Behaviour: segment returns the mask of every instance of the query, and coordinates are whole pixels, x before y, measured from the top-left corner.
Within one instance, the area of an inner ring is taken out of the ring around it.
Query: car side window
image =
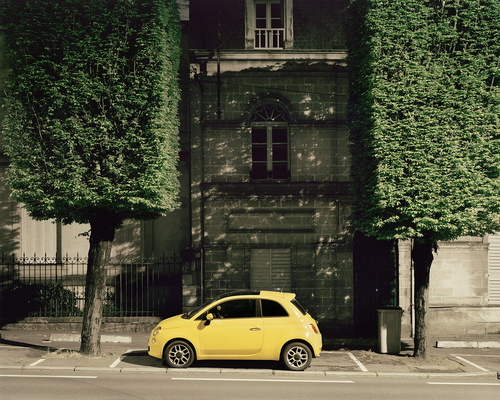
[[[261,301],[262,309],[262,313],[263,317],[284,317],[288,316],[288,312],[284,309],[282,305],[274,301],[262,299]]]
[[[209,312],[213,314],[215,319],[216,318],[224,319],[229,318],[253,318],[257,316],[256,300],[252,299],[239,299],[222,303],[212,308]]]

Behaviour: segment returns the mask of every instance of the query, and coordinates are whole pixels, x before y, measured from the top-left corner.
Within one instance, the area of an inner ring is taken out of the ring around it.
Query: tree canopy
[[[177,78],[180,32],[176,1],[121,0],[29,0],[2,0],[1,12],[8,49],[9,75],[7,94],[8,111],[3,129],[7,151],[10,158],[10,181],[14,197],[23,203],[35,219],[59,219],[66,223],[85,223],[105,212],[117,226],[126,218],[148,219],[160,216],[177,207],[178,177],[176,167],[178,156],[178,126],[177,107],[179,96]]]
[[[24,204],[31,216],[38,219],[56,219],[66,223],[90,223],[91,229],[80,352],[84,354],[100,354],[100,331],[108,265],[116,228],[127,218],[145,219],[158,217],[176,208],[179,185],[177,167],[178,155],[178,120],[177,111],[179,96],[177,77],[180,54],[180,26],[176,0],[1,0],[0,10],[8,52],[7,114],[4,123],[5,148],[10,159],[9,180],[15,198]]]
[[[354,0],[351,5],[352,29],[348,60],[351,86],[350,111],[354,190],[357,198],[354,221],[357,227],[369,235],[384,239],[401,239],[431,237],[433,241],[454,239],[460,236],[481,234],[491,231],[498,226],[497,216],[500,209],[500,118],[500,2],[496,0]]]

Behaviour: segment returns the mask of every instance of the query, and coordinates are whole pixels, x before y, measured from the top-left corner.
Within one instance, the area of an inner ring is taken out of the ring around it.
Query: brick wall
[[[329,50],[346,48],[346,40],[344,31],[345,21],[345,9],[348,4],[348,0],[339,0],[335,1],[329,0],[294,0],[293,5],[294,39],[294,49],[320,49]]]

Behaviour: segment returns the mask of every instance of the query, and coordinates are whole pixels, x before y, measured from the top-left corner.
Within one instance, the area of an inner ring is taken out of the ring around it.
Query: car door
[[[201,353],[206,356],[210,356],[226,358],[251,356],[259,352],[262,346],[263,340],[263,322],[258,308],[256,299],[234,299],[218,304],[207,312],[214,316],[214,319],[204,324],[203,328],[200,332]]]

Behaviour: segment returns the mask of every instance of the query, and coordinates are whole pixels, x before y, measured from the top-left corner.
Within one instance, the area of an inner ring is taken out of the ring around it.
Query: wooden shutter
[[[497,234],[489,236],[489,244],[488,261],[489,277],[488,281],[489,305],[500,305],[500,235],[498,232]]]
[[[251,249],[251,289],[260,290],[266,290],[291,291],[291,253],[290,249]]]

